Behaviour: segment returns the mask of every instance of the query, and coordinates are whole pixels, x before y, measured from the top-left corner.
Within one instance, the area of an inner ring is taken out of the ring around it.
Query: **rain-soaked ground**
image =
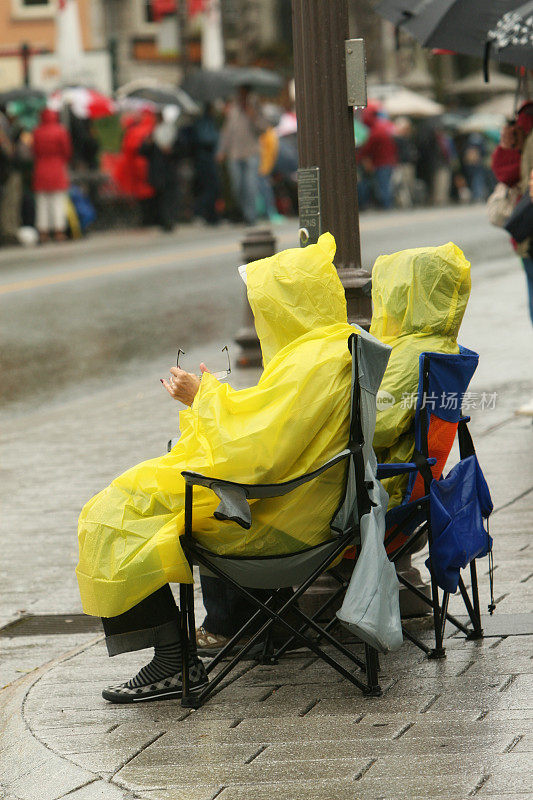
[[[9,415],[43,403],[62,401],[148,369],[164,375],[173,362],[178,345],[185,351],[209,342],[227,343],[235,356],[233,338],[243,319],[243,288],[235,267],[242,262],[239,243],[246,230],[242,227],[223,226],[216,230],[190,225],[168,235],[153,231],[131,231],[90,237],[82,241],[30,249],[0,250],[0,369],[2,377],[2,405]],[[505,233],[487,224],[484,206],[476,206],[363,215],[361,225],[363,264],[369,269],[377,255],[409,247],[440,244],[453,239],[472,261],[474,282],[517,268]],[[297,221],[293,220],[275,228],[279,248],[296,245]]]

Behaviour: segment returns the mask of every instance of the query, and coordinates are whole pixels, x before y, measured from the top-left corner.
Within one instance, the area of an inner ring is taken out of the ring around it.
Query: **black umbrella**
[[[182,89],[178,87],[168,86],[149,82],[135,81],[120,88],[116,94],[117,98],[123,105],[127,105],[128,100],[136,101],[146,101],[158,108],[162,108],[166,106],[177,106],[183,114],[194,116],[200,114],[200,109],[196,102]]]
[[[275,72],[264,69],[252,67],[248,68],[242,67],[226,67],[216,71],[204,70],[191,71],[186,76],[182,85],[183,89],[195,99],[200,102],[212,102],[218,99],[224,99],[232,95],[238,86],[248,86],[254,91],[262,95],[273,96],[278,94],[282,86],[282,78]]]
[[[517,0],[428,0],[423,5],[419,5],[401,25],[401,29],[407,31],[424,46],[431,48],[448,49],[462,54],[483,57],[488,33],[505,13],[516,9],[518,4]]]
[[[488,37],[487,58],[491,51],[497,54],[499,61],[525,67],[533,70],[533,0],[530,0],[517,8],[504,14],[497,22],[494,28],[489,31]]]

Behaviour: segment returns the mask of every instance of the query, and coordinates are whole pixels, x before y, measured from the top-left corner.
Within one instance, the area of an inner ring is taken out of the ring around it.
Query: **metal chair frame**
[[[208,551],[196,542],[192,533],[193,485],[206,485],[210,483],[236,485],[222,481],[216,481],[194,473],[183,472],[186,484],[185,499],[185,532],[179,539],[191,567],[195,563],[227,582],[252,604],[257,607],[257,611],[231,639],[223,649],[206,667],[208,674],[235,649],[239,640],[262,619],[261,626],[200,693],[190,693],[189,663],[196,650],[196,627],[194,609],[193,586],[189,584],[180,584],[180,607],[183,666],[182,678],[183,684],[182,706],[198,708],[212,695],[226,677],[242,660],[255,645],[264,640],[261,662],[274,665],[294,641],[301,643],[364,693],[375,696],[381,695],[378,679],[379,662],[377,651],[365,643],[365,661],[358,657],[330,633],[337,621],[335,617],[322,627],[318,621],[322,614],[346,590],[347,582],[333,569],[328,572],[338,581],[339,587],[311,617],[298,608],[297,601],[328,568],[345,549],[358,541],[358,529],[312,548],[323,547],[332,541],[336,542],[335,547],[294,591],[292,596],[276,609],[276,598],[280,589],[273,589],[265,602],[261,601],[212,560],[239,560],[234,557],[222,557]],[[323,639],[352,663],[357,670],[366,670],[366,682],[358,677],[318,644]],[[353,454],[347,450],[318,470],[291,482],[301,485]],[[269,489],[269,496],[279,496],[286,493],[287,484],[280,484],[276,487],[265,484],[246,487],[252,500],[255,490]],[[274,649],[270,635],[274,624],[280,625],[287,633],[289,638],[281,647]],[[303,623],[297,628],[282,616],[289,610]],[[313,639],[305,632],[310,628],[316,635]],[[289,559],[301,554],[280,556]],[[256,557],[264,561],[269,557]]]
[[[461,575],[459,579],[459,589],[473,628],[465,625],[448,611],[449,593],[445,591],[440,592],[439,587],[431,570],[431,599],[399,573],[397,578],[405,587],[431,608],[433,620],[435,647],[429,647],[416,636],[402,626],[404,636],[434,660],[446,657],[444,641],[446,623],[450,622],[470,640],[483,638],[476,565],[474,558],[470,564],[471,598]],[[405,518],[396,524],[397,528],[384,540],[387,547],[402,531],[402,526],[406,526],[421,516],[423,520],[412,532],[407,534],[407,540],[390,556],[390,560],[394,563],[407,553],[422,535],[427,533],[430,552],[431,554],[432,532],[429,496],[431,479],[430,467],[436,463],[436,459],[428,457],[428,426],[426,413],[421,413],[420,418],[420,437],[422,458],[417,457],[417,463],[401,464],[378,464],[378,478],[388,477],[405,472],[418,472],[423,476],[425,496],[408,505],[414,506],[407,513]],[[470,436],[466,427],[471,417],[461,416],[458,425],[460,459],[466,457],[464,439]],[[424,398],[428,397],[430,362],[429,356],[425,354],[422,364],[422,389]],[[420,409],[425,412],[425,400]]]

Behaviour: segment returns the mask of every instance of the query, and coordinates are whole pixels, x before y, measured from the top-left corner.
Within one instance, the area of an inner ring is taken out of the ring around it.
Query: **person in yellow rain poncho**
[[[199,378],[174,367],[166,389],[191,407],[180,413],[181,436],[170,453],[137,465],[123,474],[85,505],[79,519],[79,563],[76,570],[84,612],[102,617],[109,655],[154,646],[154,659],[131,680],[103,691],[104,698],[116,702],[129,702],[181,695],[180,645],[176,608],[169,582],[192,582],[191,572],[179,542],[184,526],[184,482],[180,472],[186,469],[245,483],[287,481],[316,468],[347,446],[351,381],[351,358],[347,341],[356,329],[348,325],[344,292],[333,263],[335,243],[331,234],[323,234],[315,245],[286,251],[247,266],[247,291],[262,349],[264,371],[256,387],[236,391],[206,372]],[[246,532],[235,522],[219,522],[212,516],[219,500],[206,488],[195,489],[194,533],[200,542],[221,554],[267,555],[292,553],[321,542],[329,536],[329,523],[341,498],[344,465],[337,466],[318,479],[282,498],[252,501],[253,526]],[[193,687],[199,688],[207,681],[201,662],[196,661],[191,672]]]
[[[411,249],[380,257],[376,260],[372,274],[372,292],[373,312],[370,331],[375,337],[392,348],[390,359],[377,396],[377,419],[373,443],[378,462],[383,463],[411,461],[414,449],[414,436],[413,425],[415,410],[413,398],[417,391],[419,374],[419,356],[423,352],[459,353],[457,338],[471,289],[470,264],[457,246],[451,242],[442,246]],[[389,510],[402,502],[408,479],[408,475],[386,479],[381,481],[389,495]]]

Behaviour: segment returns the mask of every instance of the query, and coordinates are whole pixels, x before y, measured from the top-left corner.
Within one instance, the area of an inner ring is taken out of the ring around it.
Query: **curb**
[[[99,635],[88,642],[71,650],[6,686],[0,693],[0,795],[3,800],[58,800],[66,796],[75,800],[134,800],[135,794],[104,779],[100,775],[82,768],[52,750],[34,735],[24,715],[24,706],[29,693],[43,676],[60,664],[91,648],[103,638]]]

